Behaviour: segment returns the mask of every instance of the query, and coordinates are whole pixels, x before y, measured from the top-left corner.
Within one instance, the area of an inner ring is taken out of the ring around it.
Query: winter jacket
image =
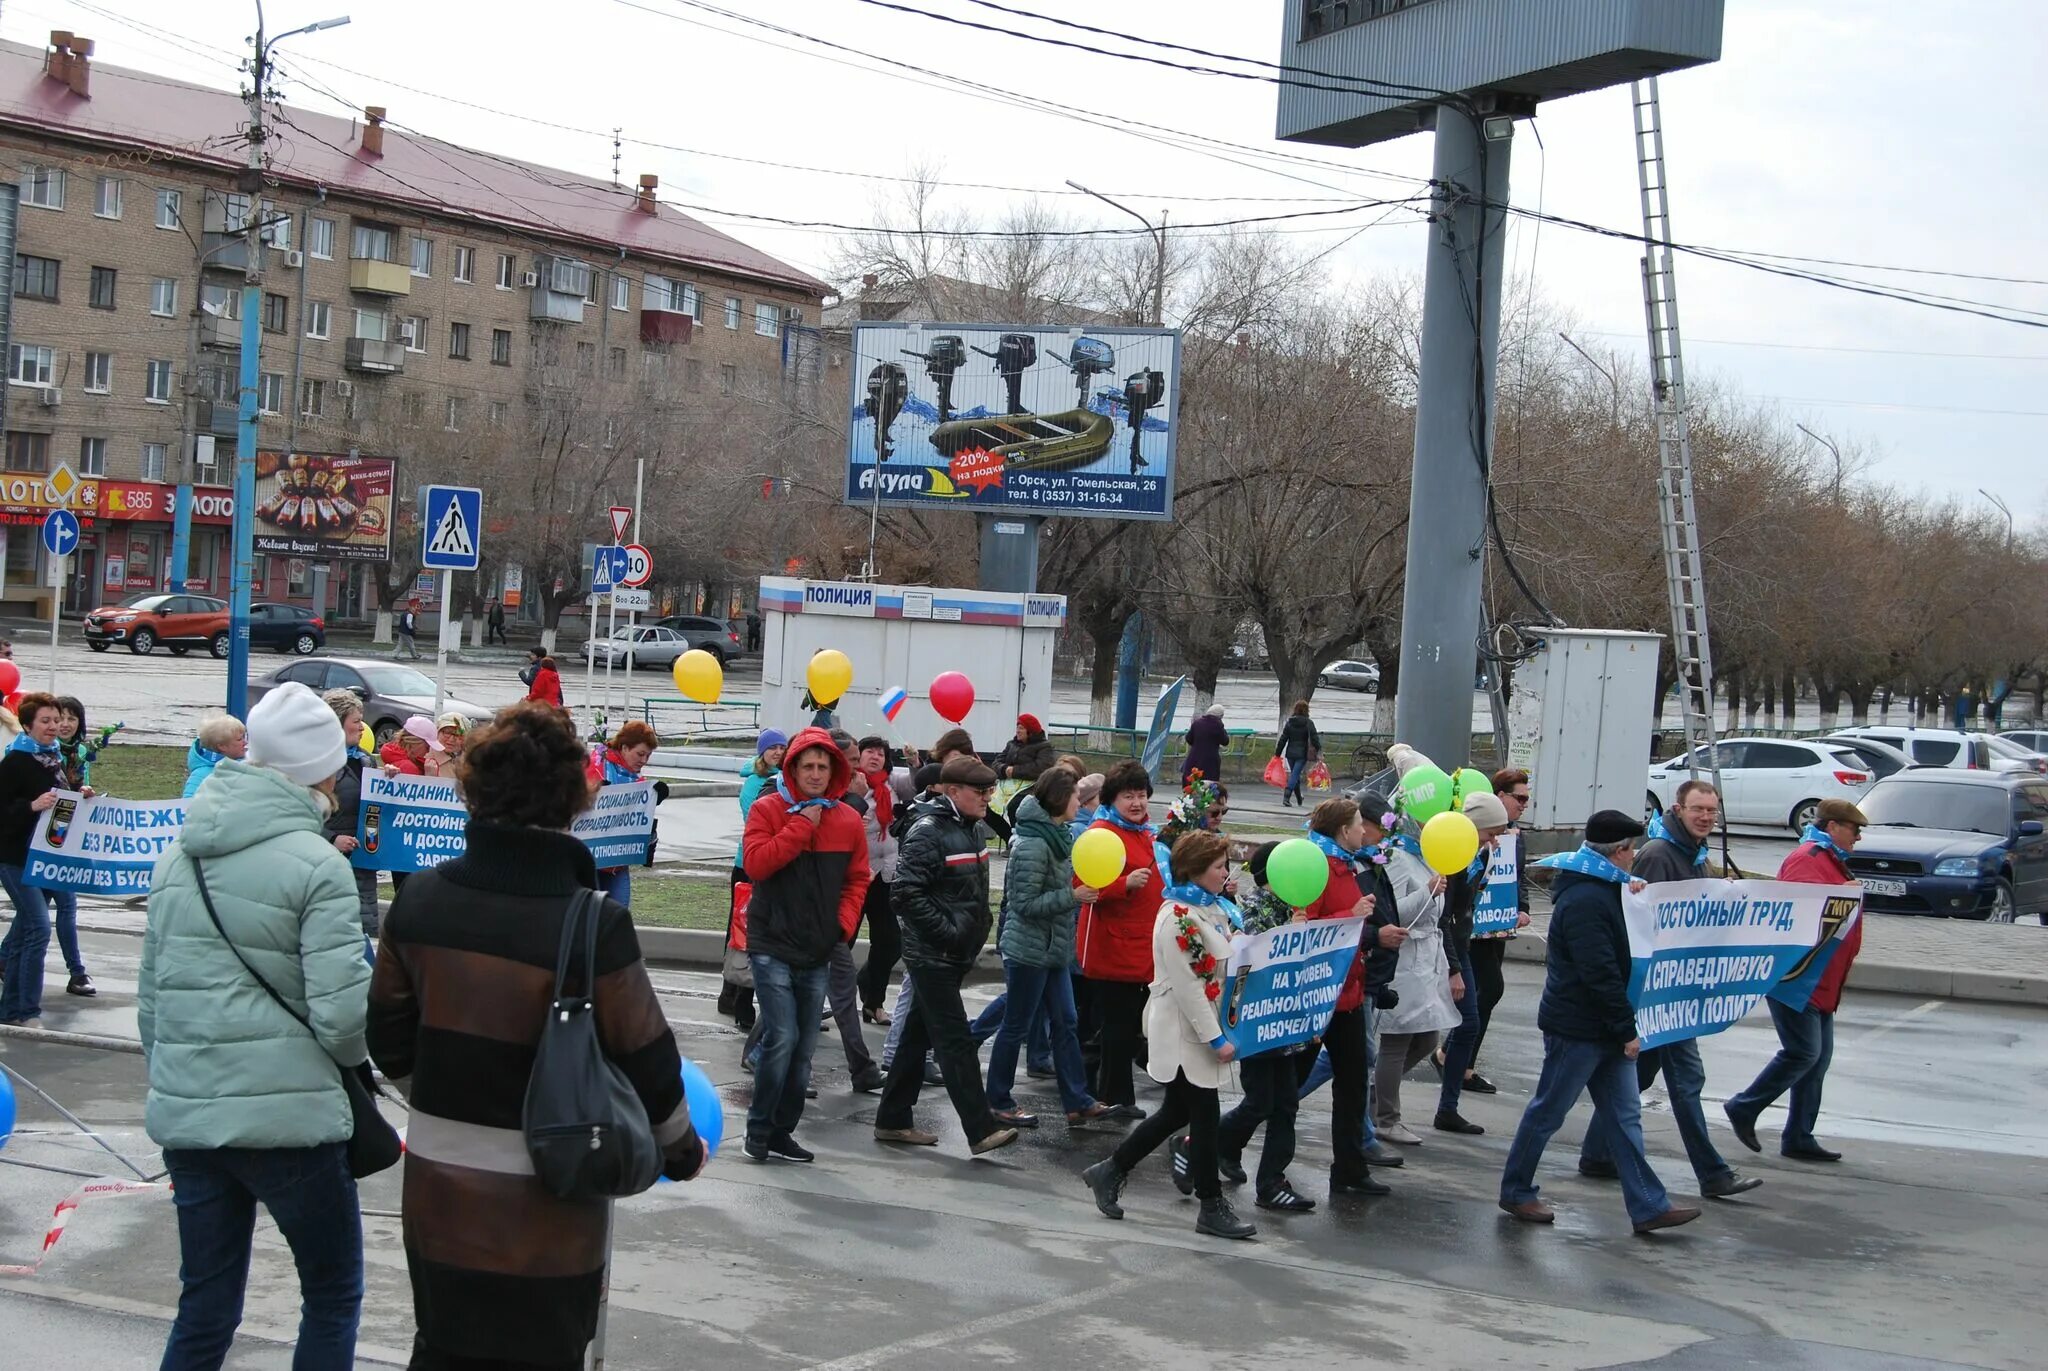
[[[1032,734],[1030,741],[1020,743],[1013,738],[1002,750],[995,763],[994,769],[1000,778],[1034,781],[1055,763],[1058,754],[1043,732]]]
[[[1125,872],[1105,890],[1095,904],[1081,908],[1077,922],[1076,943],[1077,961],[1084,976],[1096,980],[1149,984],[1153,979],[1152,935],[1164,883],[1156,859],[1152,834],[1126,829],[1104,818],[1091,827],[1112,832],[1125,847]],[[1137,870],[1150,870],[1152,879],[1139,890],[1127,890],[1125,880]]]
[[[304,1147],[345,1140],[352,1135],[352,1116],[337,1068],[365,1061],[365,1004],[368,981],[357,891],[350,865],[330,844],[313,794],[273,771],[226,758],[189,806],[180,836],[154,866],[138,983],[137,1014],[149,1081],[144,1121],[150,1138],[163,1148]],[[311,1032],[271,999],[237,958],[236,949],[312,1027]],[[199,894],[192,863],[201,862],[216,913],[234,948],[223,942]]]
[[[41,814],[32,807],[33,800],[60,785],[60,760],[57,752],[33,753],[10,748],[0,753],[0,865],[22,867],[26,865],[28,848]]]
[[[1333,920],[1353,917],[1355,906],[1367,891],[1360,888],[1355,863],[1326,854],[1329,870],[1328,882],[1322,895],[1304,910],[1306,918],[1312,920]],[[1338,1013],[1358,1009],[1365,1003],[1367,957],[1359,954],[1351,963],[1336,1005]],[[1377,937],[1377,927],[1369,921],[1361,940],[1361,954],[1370,950],[1369,945]],[[1374,917],[1384,924],[1389,916],[1376,905]]]
[[[774,776],[764,776],[751,766],[744,773],[738,797],[738,803],[743,826],[743,836],[735,851],[734,866],[744,870],[744,825],[755,801],[774,784]]]
[[[1782,862],[1777,879],[1786,881],[1832,885],[1855,884],[1856,879],[1837,855],[1816,844],[1802,843]],[[1860,914],[1853,927],[1837,948],[1822,973],[1809,1000],[1808,1008],[1832,1013],[1838,1010],[1842,992],[1853,963],[1860,950],[1863,934],[1863,919]]]
[[[1073,961],[1076,918],[1080,905],[1075,895],[1071,858],[1072,838],[1064,826],[1049,818],[1035,795],[1027,793],[1020,808],[1004,881],[1001,951],[1005,960],[1037,968],[1064,969]]]
[[[1281,728],[1276,745],[1275,756],[1286,758],[1290,762],[1307,759],[1322,749],[1320,734],[1311,718],[1305,715],[1290,715]]]
[[[401,775],[424,776],[423,766],[410,757],[399,738],[395,737],[381,746],[378,752],[378,760],[381,765],[393,767]]]
[[[363,768],[369,759],[352,750],[336,778],[333,811],[323,823],[323,831],[331,844],[339,836],[355,837],[358,827]],[[374,940],[380,925],[380,909],[378,901],[376,872],[354,869],[363,933]]]
[[[843,801],[852,768],[823,729],[803,728],[791,742],[776,787],[761,794],[749,811],[742,840],[743,866],[753,886],[747,921],[749,951],[804,968],[824,965],[836,944],[854,939],[871,874],[862,819]],[[798,801],[794,767],[801,753],[815,747],[829,753],[832,773],[823,799]],[[822,808],[822,818],[815,824],[803,811]]]
[[[1228,740],[1227,730],[1221,718],[1206,713],[1196,717],[1185,736],[1188,748],[1181,771],[1183,785],[1191,771],[1199,769],[1204,777],[1212,781],[1220,780],[1221,766],[1221,752]]]
[[[1194,1086],[1214,1089],[1230,1083],[1233,1069],[1215,1056],[1222,1033],[1218,1015],[1220,991],[1233,933],[1220,905],[1196,906],[1169,900],[1157,906],[1148,942],[1155,969],[1143,1017],[1147,1049],[1146,1071],[1155,1080],[1168,1085],[1181,1073]],[[1203,948],[1215,960],[1214,983],[1219,989],[1219,999],[1207,995],[1208,983],[1191,968],[1195,950],[1179,946],[1179,920],[1184,911]]]
[[[1388,862],[1382,869],[1392,898],[1394,918],[1409,934],[1397,950],[1392,985],[1399,1003],[1382,1013],[1379,1023],[1381,1033],[1423,1033],[1448,1030],[1462,1019],[1449,990],[1450,968],[1443,931],[1444,895],[1429,893],[1435,874],[1416,854],[1395,846],[1386,852]]]
[[[886,778],[881,780],[882,787],[887,790],[888,821],[884,823],[882,816],[884,796],[873,790],[878,777],[870,776],[871,795],[862,817],[872,878],[886,883],[895,881],[899,857],[899,841],[891,831],[897,809],[901,807],[892,783]]]
[[[394,625],[396,632],[409,638],[416,636],[417,628],[417,614],[409,609],[401,612],[396,618]]]
[[[187,775],[182,794],[183,798],[192,798],[199,788],[212,773],[215,767],[223,758],[223,754],[211,750],[194,741],[188,749],[186,760]]]
[[[989,852],[974,822],[963,819],[949,799],[941,795],[918,800],[899,855],[896,880],[890,887],[891,907],[898,919],[906,967],[965,968],[971,966],[987,941],[992,921],[989,905]]]
[[[1704,868],[1699,864],[1697,854],[1711,849],[1711,839],[1696,839],[1683,827],[1676,809],[1664,813],[1663,825],[1668,837],[1647,840],[1636,847],[1630,874],[1650,884],[1699,879],[1704,875]]]
[[[563,708],[563,697],[559,671],[542,666],[536,671],[530,683],[526,700],[539,701],[559,708]]]
[[[1546,979],[1537,1019],[1542,1032],[1619,1048],[1637,1037],[1635,1014],[1628,993],[1631,970],[1630,949],[1619,884],[1571,871],[1559,871],[1552,886],[1553,910],[1548,932]]]

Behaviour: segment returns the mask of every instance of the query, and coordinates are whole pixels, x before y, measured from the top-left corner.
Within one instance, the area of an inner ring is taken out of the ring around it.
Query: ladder
[[[1666,166],[1656,77],[1633,82],[1635,145],[1647,252],[1641,261],[1658,451],[1659,511],[1688,769],[1694,777],[1709,771],[1717,791],[1721,790],[1713,720],[1714,690],[1703,559],[1695,503],[1676,292]]]

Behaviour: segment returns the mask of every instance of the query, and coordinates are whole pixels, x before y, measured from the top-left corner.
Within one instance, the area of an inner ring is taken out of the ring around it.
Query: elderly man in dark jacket
[[[1604,809],[1588,819],[1585,843],[1575,852],[1543,859],[1559,872],[1553,887],[1553,914],[1549,930],[1546,981],[1538,1014],[1546,1051],[1538,1085],[1517,1129],[1502,1176],[1499,1206],[1525,1223],[1551,1223],[1555,1212],[1540,1200],[1534,1174],[1545,1148],[1583,1092],[1591,1091],[1595,1108],[1594,1128],[1607,1127],[1631,1222],[1638,1234],[1680,1225],[1700,1217],[1700,1209],[1674,1207],[1645,1155],[1640,1124],[1640,1093],[1633,1064],[1641,1046],[1629,997],[1630,947],[1621,898],[1644,826],[1623,813]]]
[[[976,1156],[1015,1142],[1017,1129],[1001,1127],[991,1112],[961,996],[961,985],[990,933],[988,851],[975,826],[983,817],[998,778],[972,754],[950,758],[941,770],[937,794],[920,799],[902,841],[891,899],[899,920],[903,960],[913,987],[909,1017],[883,1087],[874,1129],[876,1140],[929,1146],[937,1144],[937,1135],[916,1128],[911,1114],[922,1088],[925,1053],[930,1049]]]
[[[1700,1097],[1706,1078],[1697,1039],[1687,1038],[1639,1054],[1636,1064],[1639,1085],[1646,1091],[1661,1070],[1665,1077],[1675,1123],[1704,1197],[1725,1198],[1759,1187],[1763,1179],[1739,1175],[1722,1157],[1711,1138]],[[1720,817],[1720,797],[1710,781],[1689,780],[1680,784],[1673,806],[1651,825],[1651,836],[1637,850],[1631,874],[1650,885],[1704,878],[1711,839]],[[1584,1138],[1578,1165],[1582,1175],[1610,1180],[1617,1176],[1604,1116],[1597,1116]]]

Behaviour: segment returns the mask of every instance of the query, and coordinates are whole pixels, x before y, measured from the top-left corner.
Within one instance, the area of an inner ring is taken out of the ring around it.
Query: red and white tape
[[[29,1265],[0,1265],[0,1276],[32,1276],[36,1274],[63,1234],[72,1214],[84,1200],[171,1190],[168,1182],[144,1182],[109,1177],[87,1182],[58,1202],[54,1209],[52,1222],[44,1238],[41,1252],[35,1262]]]

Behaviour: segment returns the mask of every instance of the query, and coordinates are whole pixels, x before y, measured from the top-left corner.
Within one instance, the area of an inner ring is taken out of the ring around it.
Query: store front
[[[38,619],[49,614],[51,590],[46,586],[47,556],[41,545],[40,527],[57,502],[38,473],[0,472],[0,603],[12,610],[31,612]],[[80,547],[71,556],[63,598],[67,607],[82,603],[91,606],[91,581],[81,581],[88,566],[97,567],[104,524],[98,517],[102,483],[90,478],[76,483],[68,506],[78,515],[81,527]]]
[[[102,481],[99,491],[98,603],[116,603],[127,596],[169,589],[177,490],[161,483]],[[229,583],[233,500],[230,491],[200,487],[195,492],[186,589],[194,593],[225,597]]]

